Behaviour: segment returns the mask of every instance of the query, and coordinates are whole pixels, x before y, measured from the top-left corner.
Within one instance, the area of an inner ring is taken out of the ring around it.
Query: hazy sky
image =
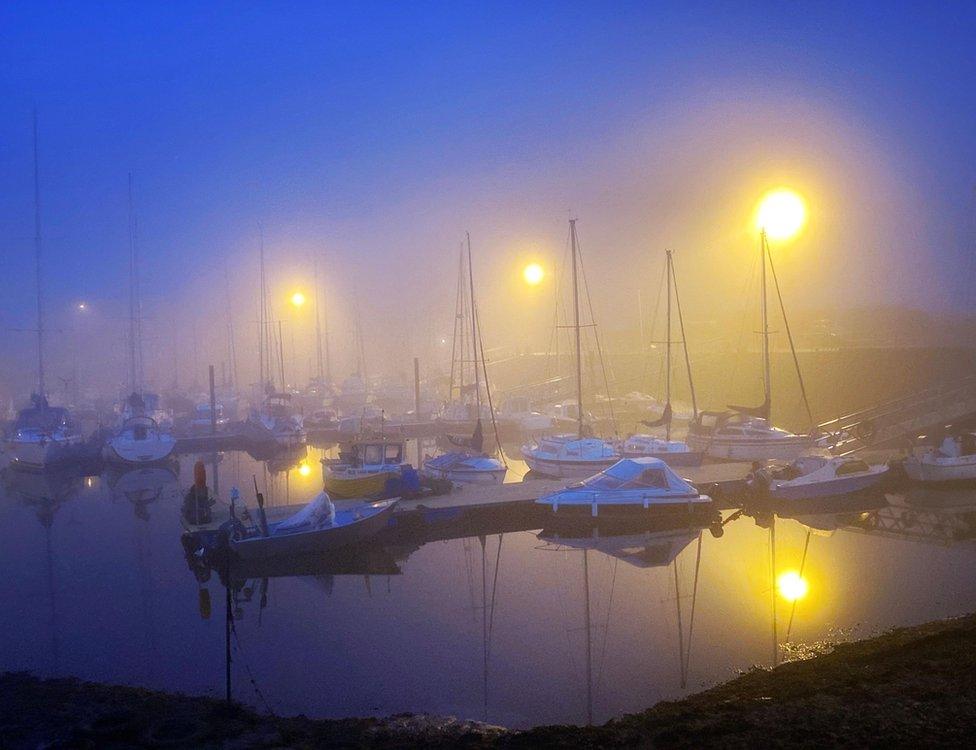
[[[165,328],[176,321],[185,334],[192,320],[215,341],[224,328],[224,269],[228,268],[239,328],[254,331],[258,224],[263,226],[276,284],[283,289],[309,282],[312,254],[322,259],[338,343],[357,297],[375,346],[393,336],[407,355],[450,324],[457,245],[466,228],[473,233],[485,308],[499,340],[519,317],[510,310],[518,269],[530,255],[553,264],[562,257],[569,214],[577,214],[599,315],[611,319],[629,316],[637,289],[656,285],[664,246],[677,248],[691,306],[710,314],[738,303],[756,247],[747,218],[759,193],[787,183],[810,200],[810,227],[781,260],[784,283],[796,305],[900,303],[937,309],[972,310],[976,305],[976,84],[976,3],[354,3],[5,3],[0,10],[0,228],[3,244],[1,325],[10,329],[32,325],[32,222],[31,109],[39,111],[46,286],[52,325],[68,326],[70,304],[82,298],[119,326],[126,292],[126,173],[134,175],[148,325],[157,347],[172,346]],[[26,345],[23,333],[6,332],[6,348]]]

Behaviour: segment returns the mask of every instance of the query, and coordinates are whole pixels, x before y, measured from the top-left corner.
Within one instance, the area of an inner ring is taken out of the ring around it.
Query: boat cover
[[[336,514],[335,507],[327,493],[322,492],[306,506],[296,513],[275,525],[275,531],[293,531],[305,528],[317,529],[334,523]]]

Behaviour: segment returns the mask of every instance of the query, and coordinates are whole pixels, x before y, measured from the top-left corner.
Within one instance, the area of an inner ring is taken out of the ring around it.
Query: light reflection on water
[[[255,704],[244,661],[276,712],[336,716],[422,711],[451,714],[516,726],[555,722],[599,721],[728,679],[737,670],[782,659],[787,627],[792,642],[816,642],[841,629],[862,637],[883,628],[962,613],[976,609],[976,584],[969,572],[976,556],[976,492],[911,492],[882,499],[785,518],[743,516],[728,524],[721,539],[695,529],[664,530],[649,537],[582,542],[534,530],[386,548],[383,560],[355,561],[343,574],[318,569],[249,580],[234,592],[243,655],[235,664],[235,696]],[[177,476],[162,470],[79,479],[8,473],[0,499],[0,633],[0,667],[221,696],[223,689],[223,589],[216,574],[199,583],[187,566],[180,543],[179,502],[192,477],[193,456],[183,456]],[[265,462],[240,452],[219,456],[215,471],[221,495],[235,485],[252,498],[254,479],[272,504],[303,502],[320,489],[320,449]],[[801,570],[810,590],[795,605],[777,596],[771,571],[773,538],[776,572]],[[212,613],[203,620],[200,602],[209,596]],[[304,477],[296,468],[302,459],[314,469]],[[211,484],[215,477],[213,457],[206,457]]]

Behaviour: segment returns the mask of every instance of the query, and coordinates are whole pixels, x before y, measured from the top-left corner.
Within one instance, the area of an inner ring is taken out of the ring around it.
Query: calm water
[[[809,541],[804,573],[810,591],[796,606],[789,640],[809,643],[851,631],[856,636],[976,609],[976,581],[971,573],[976,557],[976,494],[959,491],[884,497],[836,512],[774,521],[741,517],[728,524],[721,539],[695,529],[662,532],[653,537],[641,567],[606,552],[634,546],[632,539],[601,540],[602,551],[540,539],[538,530],[464,538],[387,550],[384,558],[340,574],[319,570],[253,579],[234,593],[241,652],[234,665],[236,698],[261,705],[246,676],[249,669],[274,711],[327,717],[429,711],[518,726],[555,722],[597,722],[728,679],[738,670],[774,661],[773,603],[776,599],[776,642],[784,643],[792,605],[774,593],[770,569],[770,539],[775,538],[776,572],[799,569],[805,544]],[[223,693],[224,590],[216,575],[200,583],[187,566],[180,542],[179,505],[196,457],[183,456],[178,476],[164,471],[72,479],[8,474],[0,494],[0,668],[216,695]],[[274,503],[303,502],[320,487],[319,451],[309,449],[307,476],[286,460],[270,466],[245,454],[225,454],[217,465],[221,493],[237,483],[249,498],[252,474]],[[204,616],[200,602],[209,596],[213,614]]]

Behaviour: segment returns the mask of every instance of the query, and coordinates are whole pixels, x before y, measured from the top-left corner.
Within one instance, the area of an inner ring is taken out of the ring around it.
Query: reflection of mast
[[[45,572],[46,584],[50,605],[50,622],[51,652],[53,663],[53,671],[57,673],[60,669],[60,648],[56,594],[56,588],[54,574],[54,568],[53,547],[51,537],[51,528],[53,521],[53,508],[50,515],[41,519],[45,532]]]
[[[584,548],[583,553],[584,595],[585,602],[584,607],[584,620],[586,643],[586,713],[588,726],[593,724],[592,665],[591,618],[588,567],[588,550]]]
[[[776,599],[776,579],[775,528],[775,522],[776,518],[774,513],[769,528],[770,556],[771,625],[772,633],[772,665],[775,667],[778,663],[777,614]]]

